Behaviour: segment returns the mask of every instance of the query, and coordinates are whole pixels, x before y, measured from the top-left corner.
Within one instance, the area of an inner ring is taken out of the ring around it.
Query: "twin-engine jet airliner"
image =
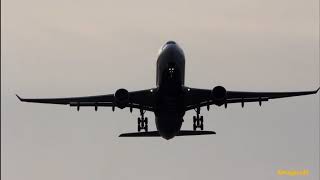
[[[75,106],[79,112],[80,106],[93,106],[97,112],[98,107],[105,106],[112,107],[113,112],[116,107],[122,109],[129,108],[131,113],[134,108],[140,110],[140,116],[137,122],[138,132],[121,134],[120,137],[155,137],[160,136],[168,140],[176,136],[215,134],[215,131],[203,131],[203,116],[199,116],[201,107],[206,107],[209,111],[210,105],[224,106],[226,109],[228,104],[233,103],[241,103],[242,108],[245,102],[258,102],[261,107],[262,101],[267,101],[271,99],[313,94],[317,93],[319,89],[312,91],[288,92],[251,92],[231,91],[227,90],[222,86],[216,86],[212,89],[201,89],[188,87],[184,85],[185,73],[185,57],[183,51],[175,41],[169,41],[161,47],[157,60],[156,75],[156,87],[144,90],[130,92],[124,88],[119,89],[113,94],[93,96],[64,98],[28,99],[21,98],[17,95],[20,100],[26,102],[40,103],[59,104]],[[193,118],[193,130],[180,130],[184,119],[185,112],[190,110],[195,110],[196,114]],[[146,111],[152,111],[155,115],[155,120],[157,131],[148,131],[148,118],[144,116]]]

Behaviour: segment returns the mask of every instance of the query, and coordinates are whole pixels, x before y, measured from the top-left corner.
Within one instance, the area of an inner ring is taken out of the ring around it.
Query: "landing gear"
[[[195,110],[196,112],[196,116],[193,116],[193,130],[196,131],[198,127],[199,128],[201,129],[199,130],[203,130],[203,116],[199,116],[200,114],[200,108],[196,108]]]
[[[144,132],[148,132],[148,118],[146,117],[144,117],[144,113],[147,111],[143,110],[140,110],[140,115],[142,116],[138,118],[138,131],[139,133],[142,129],[146,131]]]

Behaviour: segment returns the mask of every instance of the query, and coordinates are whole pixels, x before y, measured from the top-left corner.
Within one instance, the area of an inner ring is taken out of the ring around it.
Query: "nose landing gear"
[[[141,117],[138,118],[138,131],[139,133],[142,129],[146,131],[144,132],[148,132],[148,118],[146,117],[144,117],[144,113],[147,111],[140,109],[140,113]]]
[[[203,130],[203,116],[199,116],[200,114],[200,107],[199,107],[195,109],[196,113],[196,116],[193,116],[193,130],[196,131],[198,127],[199,128],[201,129],[199,130]]]

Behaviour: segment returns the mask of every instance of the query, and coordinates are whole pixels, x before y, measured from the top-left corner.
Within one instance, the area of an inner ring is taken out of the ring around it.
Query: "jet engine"
[[[129,92],[125,89],[121,88],[123,89],[119,89],[115,92],[114,97],[115,101],[115,105],[121,109],[125,108],[129,102]]]
[[[211,95],[212,99],[216,105],[220,106],[225,103],[226,95],[227,95],[226,90],[224,87],[220,86],[217,86],[213,88]]]

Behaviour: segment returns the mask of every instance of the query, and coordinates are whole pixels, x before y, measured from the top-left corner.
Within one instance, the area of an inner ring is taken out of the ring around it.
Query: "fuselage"
[[[184,87],[185,67],[185,57],[183,52],[181,48],[173,41],[168,41],[160,50],[159,55],[157,61],[156,80],[157,90],[157,97],[155,115],[156,126],[160,135],[166,139],[170,139],[174,137],[179,132],[182,125],[183,119],[185,112],[183,98]]]

